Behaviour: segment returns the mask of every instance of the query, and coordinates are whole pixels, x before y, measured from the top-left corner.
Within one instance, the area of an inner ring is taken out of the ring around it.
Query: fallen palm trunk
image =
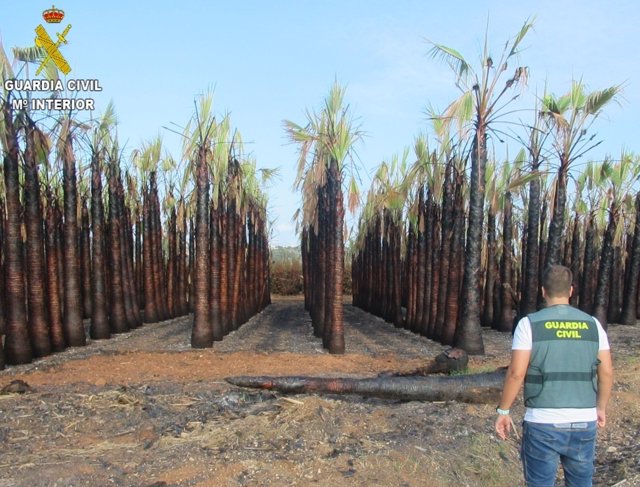
[[[238,386],[274,390],[286,393],[317,393],[350,394],[407,401],[454,401],[472,403],[496,403],[500,396],[505,375],[504,368],[491,372],[465,375],[414,377],[380,377],[359,379],[353,378],[327,378],[300,376],[271,377],[267,376],[242,376],[225,378],[227,382]]]

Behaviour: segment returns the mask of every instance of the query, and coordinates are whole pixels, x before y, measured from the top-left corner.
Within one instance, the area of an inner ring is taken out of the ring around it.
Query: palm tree
[[[209,227],[209,207],[210,187],[208,163],[215,138],[216,122],[212,109],[213,95],[209,94],[200,98],[195,114],[193,131],[185,130],[189,135],[186,140],[184,152],[191,160],[191,164],[195,167],[196,191],[196,217],[194,295],[194,324],[192,329],[191,342],[192,347],[197,348],[211,347],[213,343],[213,329],[210,319],[210,309],[209,300],[210,296]]]
[[[107,309],[106,282],[106,260],[104,243],[105,239],[105,218],[104,214],[102,176],[106,149],[110,128],[113,124],[114,118],[113,106],[109,105],[103,116],[100,124],[95,128],[90,146],[91,150],[91,227],[93,239],[93,244],[91,248],[92,271],[91,278],[91,318],[90,335],[92,339],[105,339],[110,338],[109,318]]]
[[[50,187],[47,190],[45,224],[46,266],[47,266],[46,279],[48,318],[50,330],[51,347],[53,352],[59,352],[64,350],[66,346],[62,321],[62,300],[59,283],[62,281],[59,270],[59,262],[61,258],[59,250],[59,244],[61,240],[60,230],[62,219],[58,197]]]
[[[324,240],[319,244],[326,247],[327,257],[326,275],[318,274],[323,278],[320,284],[325,286],[325,344],[331,353],[344,353],[344,334],[342,284],[344,268],[344,246],[343,229],[344,223],[343,176],[347,166],[346,162],[351,159],[355,142],[362,136],[354,125],[344,101],[345,90],[336,82],[332,87],[320,114],[308,114],[307,126],[302,126],[285,120],[285,127],[290,139],[300,146],[296,187],[303,188],[303,226],[321,230],[315,233],[323,236]],[[349,185],[351,204],[357,197],[354,191],[355,185],[353,181]]]
[[[539,291],[538,274],[539,276],[540,244],[541,196],[542,175],[530,179],[529,186],[527,212],[526,241],[525,246],[522,294],[519,307],[519,316],[525,316],[536,311]],[[542,118],[539,109],[534,124],[530,127],[528,141],[524,144],[529,154],[531,174],[538,174],[543,161],[542,152],[548,132],[542,130]]]
[[[499,60],[496,64],[489,53],[486,37],[481,61],[480,70],[476,73],[462,55],[454,49],[438,44],[434,44],[431,53],[447,62],[457,74],[457,84],[463,94],[447,108],[443,117],[449,121],[458,120],[461,129],[472,121],[473,138],[471,145],[471,168],[469,194],[469,210],[466,241],[462,298],[465,303],[456,332],[455,345],[472,354],[484,354],[484,348],[480,326],[481,306],[480,278],[484,207],[485,179],[485,169],[487,161],[487,139],[493,125],[508,104],[514,97],[504,100],[507,93],[518,85],[526,83],[528,71],[526,67],[518,66],[502,86],[498,84],[508,69],[510,60],[519,54],[518,47],[532,26],[531,22],[527,21],[515,37],[506,43]]]
[[[587,93],[582,82],[574,82],[569,92],[559,97],[548,94],[542,98],[542,115],[552,130],[553,149],[558,159],[559,164],[556,179],[551,221],[549,227],[546,256],[546,265],[561,263],[562,236],[565,231],[565,214],[567,183],[569,171],[572,163],[602,142],[594,140],[596,134],[588,135],[589,130],[595,120],[607,104],[616,99],[622,89],[621,85],[616,85],[600,90]]]
[[[635,217],[633,221],[633,237],[629,260],[629,268],[628,275],[625,287],[622,310],[621,323],[627,325],[636,325],[637,317],[638,280],[640,276],[640,190],[635,197]]]
[[[607,328],[607,318],[614,252],[614,241],[617,231],[622,204],[624,199],[628,193],[630,183],[634,181],[630,177],[633,168],[631,156],[624,154],[619,162],[614,164],[606,159],[600,166],[599,175],[609,205],[608,210],[609,220],[604,234],[598,271],[593,313],[605,329]]]
[[[122,255],[122,237],[121,239],[123,221],[120,210],[118,189],[120,181],[119,157],[117,145],[115,143],[108,156],[108,193],[109,199],[108,210],[108,250],[110,269],[110,282],[109,303],[110,313],[109,317],[111,333],[123,333],[129,331],[129,327],[125,307],[124,284],[124,275]]]
[[[2,136],[2,146],[4,150],[4,185],[6,197],[5,252],[5,297],[6,315],[4,352],[6,362],[10,364],[22,364],[31,362],[33,356],[27,324],[24,265],[22,253],[21,221],[22,207],[20,200],[19,167],[19,152],[18,137],[14,123],[14,119],[8,95],[2,106],[2,124],[0,132]]]
[[[51,353],[51,346],[46,313],[45,286],[45,263],[43,225],[44,221],[41,202],[40,181],[38,170],[38,165],[48,157],[48,143],[43,133],[38,129],[33,121],[28,118],[27,122],[26,145],[24,155],[24,193],[26,238],[26,263],[28,318],[29,332],[34,356],[39,357],[45,356]]]
[[[82,304],[80,299],[79,264],[77,245],[78,239],[78,215],[76,172],[76,163],[73,145],[72,119],[63,120],[59,136],[58,153],[63,165],[64,211],[63,241],[64,255],[64,307],[63,322],[66,341],[69,346],[86,346],[86,337],[82,319]]]

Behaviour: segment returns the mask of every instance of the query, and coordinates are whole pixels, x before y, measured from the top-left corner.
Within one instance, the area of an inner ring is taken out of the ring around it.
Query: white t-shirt
[[[557,423],[580,422],[593,421],[597,420],[597,415],[596,408],[527,408],[525,412],[524,420],[529,422],[550,424]],[[512,346],[512,350],[532,350],[532,339],[531,324],[528,317],[524,317],[519,322],[514,333]],[[596,323],[599,337],[599,350],[609,350],[610,348],[606,333],[597,319],[594,319]]]

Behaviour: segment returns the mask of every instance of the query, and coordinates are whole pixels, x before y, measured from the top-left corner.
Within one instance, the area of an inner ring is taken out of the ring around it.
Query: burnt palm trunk
[[[235,309],[237,305],[234,301],[235,263],[236,252],[235,237],[236,213],[236,205],[234,200],[229,201],[228,211],[226,215],[227,221],[225,238],[226,240],[227,262],[227,295],[228,299],[227,320],[230,331],[237,329],[237,323],[234,321],[236,317]]]
[[[600,260],[597,278],[597,283],[594,300],[594,310],[593,314],[600,322],[603,328],[607,329],[607,316],[609,297],[609,292],[613,259],[613,243],[617,226],[618,208],[614,202],[610,209],[608,226],[604,234]]]
[[[511,193],[507,191],[504,202],[503,215],[503,233],[502,254],[500,276],[501,283],[500,292],[500,301],[501,299],[500,314],[496,326],[497,331],[511,331],[513,324],[513,304],[512,269],[513,252],[512,247],[512,204]]]
[[[581,282],[581,250],[580,229],[579,218],[577,214],[575,216],[572,236],[571,249],[571,258],[569,266],[573,275],[573,293],[570,299],[570,304],[575,307],[578,307],[579,297],[579,287],[578,283]]]
[[[437,298],[437,308],[435,316],[434,337],[437,340],[441,340],[445,319],[448,295],[447,288],[449,284],[448,277],[450,269],[451,241],[452,242],[454,229],[453,210],[454,191],[451,170],[452,172],[452,162],[448,161],[445,171],[445,177],[442,204],[442,235],[440,249],[440,269],[439,290]]]
[[[222,198],[220,194],[218,209],[220,207],[220,240],[221,244],[220,251],[220,304],[221,322],[224,335],[230,332],[231,328],[229,318],[229,296],[228,292],[229,286],[229,275],[228,271],[229,265],[227,247],[228,219],[226,215],[227,207],[223,205]]]
[[[332,223],[331,216],[333,211],[329,183],[327,183],[325,190],[326,194],[325,199],[325,208],[323,220],[321,220],[322,229],[321,232],[322,236],[321,245],[326,246],[326,251],[325,272],[321,275],[320,283],[324,288],[324,321],[322,322],[323,338],[323,346],[329,350],[332,333],[332,307],[334,302],[334,298],[333,294],[335,290],[333,285],[335,268],[334,263],[336,258],[334,245],[335,241],[332,238]],[[377,302],[375,307],[377,310]]]
[[[90,335],[92,339],[105,339],[110,338],[110,330],[108,318],[106,294],[106,266],[104,248],[105,235],[104,224],[104,211],[102,195],[102,185],[101,162],[98,154],[93,153],[91,163],[91,203],[93,243],[91,251],[92,258],[91,295],[92,301]]]
[[[431,192],[427,188],[426,193],[425,211],[426,231],[426,246],[425,281],[423,300],[423,309],[424,309],[422,322],[419,325],[419,333],[427,337],[429,333],[429,325],[431,313],[432,293],[432,286],[434,271],[434,265],[435,247],[437,240],[435,236],[435,223],[434,219],[436,204],[433,200]]]
[[[64,210],[63,242],[64,246],[64,313],[63,322],[66,341],[69,346],[86,346],[86,337],[82,319],[79,277],[79,259],[77,247],[78,237],[78,215],[77,193],[75,159],[71,135],[67,134],[63,144],[62,160],[63,164]]]
[[[22,249],[21,222],[22,207],[20,201],[19,166],[19,149],[17,135],[13,122],[13,115],[7,99],[3,106],[3,112],[7,147],[4,157],[4,174],[6,201],[5,244],[5,280],[6,334],[4,348],[6,364],[22,364],[31,362],[33,357],[27,324],[24,265]]]
[[[459,178],[455,193],[455,199],[452,217],[454,227],[450,243],[451,248],[449,260],[450,258],[449,272],[447,278],[448,282],[445,319],[443,323],[440,338],[441,343],[448,345],[453,344],[455,335],[455,325],[459,317],[460,297],[460,289],[463,266],[463,259],[462,254],[464,247],[464,206],[462,193],[463,191],[461,178]]]
[[[624,274],[622,262],[622,251],[620,245],[615,245],[613,251],[613,255],[610,285],[610,289],[608,306],[607,317],[608,322],[613,323],[620,323],[621,319],[621,282],[622,284]]]
[[[144,321],[148,323],[154,323],[159,321],[158,304],[156,300],[156,294],[154,289],[152,247],[151,214],[151,205],[147,188],[144,192],[143,213],[142,264],[144,299]]]
[[[81,265],[80,270],[81,278],[82,304],[83,318],[90,318],[91,314],[91,256],[90,223],[89,212],[86,200],[84,196],[81,205],[81,216],[80,245]]]
[[[210,286],[210,318],[212,329],[212,338],[216,341],[222,340],[225,333],[222,325],[220,299],[221,277],[221,268],[220,264],[221,250],[220,219],[219,211],[211,204],[210,219],[211,223],[210,232],[210,254],[211,258],[210,265],[211,269]]]
[[[441,282],[441,274],[439,271],[441,267],[441,260],[442,256],[440,251],[442,234],[442,208],[434,200],[433,207],[433,211],[431,253],[432,276],[430,288],[430,297],[429,301],[430,305],[426,336],[430,338],[435,338],[438,306],[438,298],[440,294]]]
[[[485,278],[483,304],[483,308],[481,324],[486,327],[492,327],[495,315],[494,308],[494,294],[497,278],[497,263],[496,222],[495,211],[491,207],[488,212],[487,223],[487,260]]]
[[[5,207],[3,195],[0,195],[0,303],[3,303],[0,307],[0,335],[5,335],[5,327],[6,321],[4,300],[5,292],[5,285],[4,278],[5,274],[4,269],[4,238],[5,216]],[[0,348],[0,371],[4,366],[4,355],[1,345]]]
[[[523,291],[520,306],[519,314],[522,316],[535,312],[537,308],[538,285],[539,263],[540,219],[541,213],[540,206],[541,194],[539,178],[534,178],[529,184],[529,194],[527,215],[527,231],[525,262],[525,272],[523,276]],[[533,171],[538,169],[536,164],[532,169]]]
[[[331,337],[329,345],[329,352],[333,354],[343,354],[345,349],[344,334],[343,311],[343,286],[344,264],[344,241],[343,237],[344,217],[343,195],[342,191],[340,174],[337,165],[337,161],[332,161],[329,171],[330,192],[332,203],[331,207],[333,211],[332,220],[333,224],[329,231],[332,239],[332,247],[334,247],[334,261],[329,263],[333,268],[333,300],[330,313],[331,321]]]
[[[416,298],[416,311],[413,324],[411,330],[418,333],[420,326],[424,320],[424,314],[428,312],[424,307],[424,299],[426,275],[426,261],[428,257],[426,249],[426,229],[424,197],[420,191],[419,200],[419,209],[417,239],[417,245],[416,249],[417,255],[417,271],[416,276],[417,282],[415,300]]]
[[[484,354],[484,346],[482,338],[480,319],[481,295],[480,280],[485,183],[485,171],[487,159],[485,120],[476,120],[477,129],[473,145],[471,161],[472,165],[471,172],[469,210],[465,252],[464,273],[461,295],[464,305],[454,341],[457,347],[462,348],[470,354]]]
[[[167,305],[169,317],[172,318],[178,315],[178,309],[176,288],[177,280],[177,219],[175,207],[171,209],[168,228],[167,229],[168,248],[167,269]]]
[[[108,246],[108,250],[110,269],[110,300],[109,304],[110,314],[109,318],[110,324],[110,329],[112,333],[123,333],[129,331],[124,302],[124,292],[123,275],[121,230],[122,222],[119,214],[118,205],[118,192],[117,188],[118,170],[116,161],[112,161],[110,165],[108,182],[109,194],[109,203],[108,208],[109,222],[108,227],[109,231]]]
[[[393,285],[392,292],[392,316],[393,322],[396,327],[402,327],[401,292],[401,268],[401,230],[399,221],[399,218],[394,220],[392,228],[392,274]]]
[[[179,312],[181,316],[188,314],[187,295],[188,276],[187,253],[187,233],[186,212],[182,211],[180,230],[178,236],[179,243],[178,245],[179,249],[178,270],[178,290],[177,288],[179,307]]]
[[[579,305],[580,309],[588,313],[592,313],[594,304],[593,297],[593,277],[595,266],[595,234],[596,232],[594,218],[592,214],[590,214],[586,224],[583,266],[583,275],[580,284],[580,294]]]
[[[139,298],[139,293],[136,285],[135,268],[135,238],[134,234],[135,228],[135,224],[133,220],[132,213],[129,209],[126,209],[126,219],[127,241],[126,250],[127,266],[129,283],[127,287],[130,293],[136,327],[142,326],[141,308]]]
[[[52,352],[61,352],[66,348],[62,320],[62,302],[58,284],[60,279],[58,268],[59,255],[58,252],[58,244],[61,237],[59,232],[61,216],[57,202],[52,194],[48,194],[48,203],[45,219],[46,270],[46,281],[48,312],[49,332],[51,343]]]
[[[195,348],[211,347],[213,343],[213,330],[210,319],[209,302],[210,285],[209,246],[209,176],[207,164],[205,147],[201,146],[197,156],[196,167],[196,221],[194,295],[194,323],[191,338],[191,345]]]
[[[118,199],[117,201],[119,218],[121,222],[120,229],[122,271],[123,299],[126,321],[129,328],[138,328],[142,323],[139,314],[139,308],[135,295],[132,265],[131,246],[131,223],[129,213],[125,203],[124,190],[121,180],[118,178]]]
[[[159,320],[167,320],[168,314],[166,292],[166,281],[163,270],[162,233],[162,228],[160,218],[160,206],[156,178],[156,172],[150,173],[150,196],[151,210],[150,215],[151,224],[150,228],[151,234],[151,245],[152,275],[154,294]]]
[[[621,323],[627,325],[633,325],[637,322],[638,281],[640,277],[640,192],[637,192],[635,200],[635,206],[636,212],[635,217],[633,238],[631,247],[627,277],[624,294],[621,318]]]
[[[565,156],[561,156],[560,167],[555,188],[555,196],[547,243],[546,262],[546,266],[557,264],[561,264],[561,255],[565,226],[564,221],[566,202],[566,193],[567,177],[566,172],[568,169],[568,161],[565,160]]]
[[[143,218],[139,213],[136,216],[135,230],[134,259],[134,273],[135,277],[137,298],[140,309],[145,309],[144,280],[143,257],[143,239],[144,225]]]
[[[26,138],[26,149],[24,155],[24,192],[26,239],[26,270],[29,335],[31,339],[33,353],[35,357],[42,357],[51,353],[51,346],[45,306],[45,260],[44,256],[43,217],[40,193],[37,153],[38,149],[36,139],[39,135],[33,122],[29,121]]]

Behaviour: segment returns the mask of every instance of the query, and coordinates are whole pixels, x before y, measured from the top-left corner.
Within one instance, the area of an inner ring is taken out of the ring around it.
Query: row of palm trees
[[[206,95],[201,98],[192,122],[186,127],[185,152],[193,162],[196,183],[194,271],[194,323],[191,339],[192,347],[211,347],[214,341],[220,340],[270,303],[269,276],[269,253],[267,233],[266,197],[260,189],[255,161],[240,162],[238,156],[242,151],[242,142],[238,131],[232,134],[228,115],[218,122],[212,109],[212,95]]]
[[[301,246],[305,302],[305,308],[310,312],[315,336],[322,337],[323,346],[335,354],[344,353],[343,294],[344,259],[344,220],[345,216],[343,183],[352,165],[353,145],[362,137],[344,103],[345,89],[336,82],[332,86],[319,113],[308,113],[306,124],[301,125],[285,120],[285,128],[291,141],[299,146],[299,156],[297,176],[295,186],[302,190],[302,206],[298,216],[301,222]],[[353,173],[349,183],[349,204],[352,210],[357,202]]]
[[[636,211],[630,194],[638,175],[638,158],[625,152],[618,161],[611,158],[579,168],[575,164],[598,144],[590,126],[604,108],[620,94],[620,85],[589,93],[581,82],[575,82],[564,96],[544,95],[535,111],[535,122],[509,134],[523,147],[517,155],[501,163],[489,156],[488,141],[506,137],[498,123],[517,96],[515,87],[526,84],[528,73],[524,66],[508,69],[532,24],[527,21],[517,35],[507,43],[498,62],[493,61],[485,44],[481,65],[476,72],[456,50],[434,43],[432,54],[445,60],[456,71],[456,84],[463,94],[440,115],[432,114],[435,142],[430,142],[422,135],[414,143],[415,162],[408,164],[408,152],[381,165],[368,192],[352,254],[353,270],[353,303],[395,324],[474,353],[484,353],[481,325],[505,331],[513,329],[514,319],[536,310],[541,303],[539,277],[544,266],[560,262],[572,267],[575,278],[573,303],[598,317],[606,327],[607,320],[635,323],[637,311],[638,261]]]
[[[101,119],[82,123],[69,114],[38,120],[29,111],[12,109],[15,93],[3,91],[0,101],[0,142],[3,158],[0,203],[0,336],[4,335],[4,346],[0,348],[0,365],[25,363],[72,346],[84,346],[88,338],[105,339],[148,323],[154,323],[196,311],[191,344],[196,347],[210,346],[269,304],[269,287],[266,200],[254,161],[245,156],[239,132],[232,133],[228,115],[216,122],[212,109],[212,96],[203,97],[183,135],[185,142],[184,163],[180,165],[163,152],[159,137],[137,148],[127,160],[119,144],[113,107],[109,105]],[[9,63],[0,63],[1,79],[15,76]],[[214,198],[201,198],[210,189]],[[20,61],[21,50],[13,50]],[[22,56],[27,62],[34,56]]]

